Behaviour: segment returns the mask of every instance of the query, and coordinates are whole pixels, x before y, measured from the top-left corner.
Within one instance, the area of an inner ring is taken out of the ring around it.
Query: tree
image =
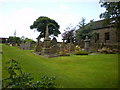
[[[92,32],[93,20],[91,20],[87,25],[85,22],[85,18],[82,18],[82,19],[77,26],[79,26],[79,28],[80,29],[76,30],[76,37],[77,41],[82,41],[80,40],[85,39],[85,36],[88,36],[90,38],[92,36]]]
[[[86,21],[85,18],[82,18],[78,25],[76,25],[80,28],[77,30],[76,31],[75,36],[76,40],[76,44],[80,45],[81,47],[85,46],[83,44],[84,42],[83,41],[87,35],[90,39],[93,35],[92,28],[94,22],[92,21],[94,20],[90,20],[90,21],[87,25],[85,21]]]
[[[120,1],[118,2],[106,2],[105,0],[101,0],[100,2],[101,6],[102,7],[106,8],[106,11],[105,12],[100,14],[100,18],[102,18],[106,19],[106,24],[111,24],[109,23],[113,22],[117,29],[120,29]],[[111,18],[112,18],[112,19],[111,20]]]
[[[49,31],[49,37],[51,35],[58,36],[59,33],[60,35],[59,27],[60,27],[56,21],[47,17],[43,16],[42,16],[37,19],[35,20],[37,21],[34,21],[33,25],[30,26],[30,29],[36,29],[39,33],[40,31],[40,36],[39,34],[38,39],[44,38],[45,36],[46,29],[46,25],[48,25]]]
[[[14,37],[10,36],[8,39],[8,43],[10,43],[14,45],[17,44],[19,45],[22,41],[20,38],[21,37]]]
[[[35,43],[35,41],[31,39],[27,38],[25,38],[24,42],[28,42]]]
[[[84,28],[86,24],[85,22],[86,20],[83,16],[80,22],[79,22],[77,26],[80,28],[84,29]]]
[[[71,25],[67,27],[64,31],[65,31],[62,35],[63,39],[66,40],[66,43],[74,42],[75,38],[75,27],[74,29]]]
[[[77,30],[76,31],[76,37],[77,41],[81,41],[84,37],[83,30],[84,32],[85,28],[86,22],[85,24],[86,19],[82,17],[81,21],[79,22],[77,26],[80,28]]]

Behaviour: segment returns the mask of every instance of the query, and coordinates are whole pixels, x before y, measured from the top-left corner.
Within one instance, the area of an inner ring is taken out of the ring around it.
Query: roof
[[[106,26],[105,21],[106,19],[103,20],[95,21],[93,23],[92,29],[95,30],[102,29],[103,28],[107,28],[114,27],[114,23],[113,25],[114,22],[111,22],[111,24],[107,24]]]
[[[1,39],[7,39],[9,38],[1,37],[0,38]]]

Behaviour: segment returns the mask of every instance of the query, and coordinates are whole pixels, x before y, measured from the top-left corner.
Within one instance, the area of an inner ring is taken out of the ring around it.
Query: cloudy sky
[[[86,22],[88,22],[93,19],[96,21],[96,20],[100,20],[99,16],[100,14],[101,13],[105,11],[105,9],[100,7],[99,0],[0,0],[0,37],[6,37],[13,36],[16,29],[16,36],[20,37],[24,36],[29,38],[32,39],[36,40],[36,39],[39,34],[39,32],[35,31],[30,29],[30,25],[32,25],[35,20],[40,16],[46,16],[53,19],[58,22],[59,26],[60,24],[60,29],[61,33],[63,33],[65,28],[70,24],[75,27],[81,19],[83,17],[87,18],[86,19]],[[59,34],[58,40],[61,41],[61,38]]]

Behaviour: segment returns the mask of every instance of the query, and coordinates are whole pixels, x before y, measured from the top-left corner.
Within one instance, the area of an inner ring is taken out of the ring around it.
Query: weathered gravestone
[[[36,46],[35,51],[40,52],[42,51],[43,46],[43,42],[39,41]]]
[[[31,43],[30,42],[26,42],[21,44],[20,44],[19,48],[22,49],[26,50],[30,50],[31,48]]]
[[[51,45],[52,51],[50,51],[54,54],[58,52],[59,52],[60,49],[58,45],[57,44],[57,39],[54,37],[51,42]]]
[[[74,51],[75,49],[75,45],[72,43],[70,43],[70,49],[69,47],[70,52]]]

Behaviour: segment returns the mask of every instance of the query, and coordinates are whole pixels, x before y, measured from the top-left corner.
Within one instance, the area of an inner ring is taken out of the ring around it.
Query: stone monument
[[[86,52],[90,51],[89,50],[90,39],[88,39],[88,36],[86,36],[84,42],[84,51]]]
[[[59,51],[60,48],[59,47],[57,44],[57,39],[54,37],[51,42],[51,47],[52,45],[51,49],[52,47],[52,53],[55,54]]]
[[[31,43],[30,42],[27,42],[20,44],[19,48],[25,50],[30,50],[31,48]]]
[[[48,29],[49,31],[48,26],[49,25],[46,25],[46,31],[44,41],[44,45],[42,50],[42,54],[46,54],[47,55],[51,54],[50,42],[49,33]]]

